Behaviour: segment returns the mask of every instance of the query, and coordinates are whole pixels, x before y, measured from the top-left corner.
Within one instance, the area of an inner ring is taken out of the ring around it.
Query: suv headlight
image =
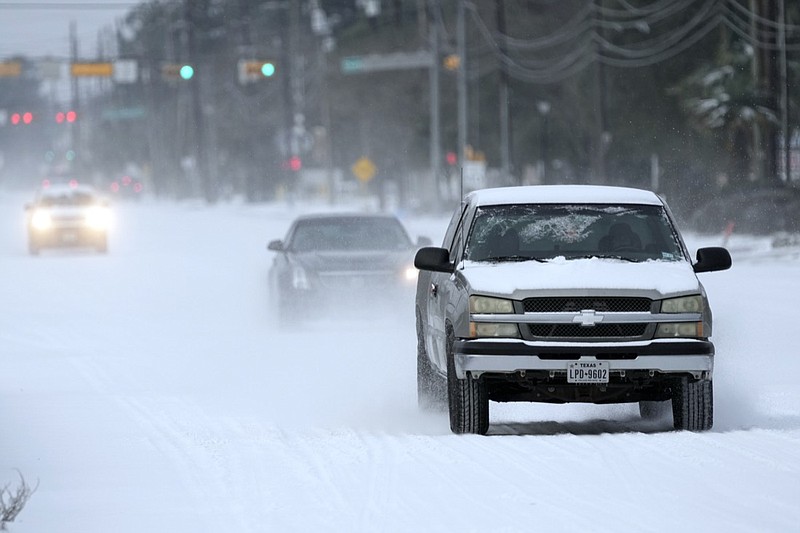
[[[470,321],[470,337],[474,338],[481,337],[486,337],[495,338],[499,337],[510,338],[519,338],[520,336],[518,325],[514,323],[474,322]],[[513,302],[510,300],[498,298],[482,296],[470,296],[469,303],[470,313],[479,314],[510,314],[514,313]]]
[[[676,322],[660,323],[656,329],[655,338],[699,338],[703,337],[703,320],[694,322]],[[690,296],[668,299],[662,301],[661,312],[666,314],[675,313],[702,313],[704,309],[704,299],[699,295]]]

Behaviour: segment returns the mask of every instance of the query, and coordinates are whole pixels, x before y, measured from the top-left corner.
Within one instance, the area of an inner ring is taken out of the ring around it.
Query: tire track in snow
[[[152,397],[144,399],[118,393],[114,389],[119,386],[97,363],[85,357],[72,359],[73,364],[98,393],[114,401],[140,431],[154,449],[164,456],[169,464],[175,466],[183,487],[195,502],[192,509],[203,509],[204,518],[211,531],[230,530],[232,525],[236,531],[258,531],[243,521],[244,514],[240,512],[240,504],[229,489],[242,484],[236,482],[245,470],[241,467],[233,470],[211,454],[227,437],[218,438],[213,447],[208,445],[213,441],[211,437],[206,436],[201,439],[196,432],[197,427],[205,428],[209,435],[226,435],[227,431],[218,431],[215,423],[196,407],[185,400],[174,397]],[[236,472],[233,483],[229,478],[231,470]],[[186,421],[191,421],[191,427],[180,428],[186,425]],[[198,442],[206,442],[204,446]]]

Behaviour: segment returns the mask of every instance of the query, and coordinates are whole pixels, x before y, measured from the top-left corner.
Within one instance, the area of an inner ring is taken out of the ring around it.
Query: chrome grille
[[[652,311],[653,302],[650,298],[634,297],[551,297],[529,298],[522,301],[525,313],[579,313],[584,310],[593,310],[598,313],[648,313]],[[558,338],[563,339],[602,340],[606,339],[623,340],[641,340],[647,332],[648,323],[598,323],[592,326],[584,326],[579,323],[536,323],[528,324],[528,334],[534,339]]]

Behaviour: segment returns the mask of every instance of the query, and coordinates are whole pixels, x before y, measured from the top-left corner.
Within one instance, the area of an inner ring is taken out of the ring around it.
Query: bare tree
[[[38,481],[35,487],[31,488],[26,482],[22,475],[18,472],[20,479],[20,484],[14,489],[10,488],[10,484],[5,485],[0,491],[0,531],[5,531],[8,523],[13,522],[22,510],[30,497],[34,493],[38,487]]]

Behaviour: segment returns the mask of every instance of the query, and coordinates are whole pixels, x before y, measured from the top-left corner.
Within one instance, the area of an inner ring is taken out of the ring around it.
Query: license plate
[[[74,232],[65,232],[61,234],[61,242],[66,243],[73,243],[77,241],[78,237],[76,233]]]
[[[584,362],[572,362],[568,363],[567,372],[567,379],[568,383],[608,383],[609,379],[609,363],[604,361],[588,361]]]

